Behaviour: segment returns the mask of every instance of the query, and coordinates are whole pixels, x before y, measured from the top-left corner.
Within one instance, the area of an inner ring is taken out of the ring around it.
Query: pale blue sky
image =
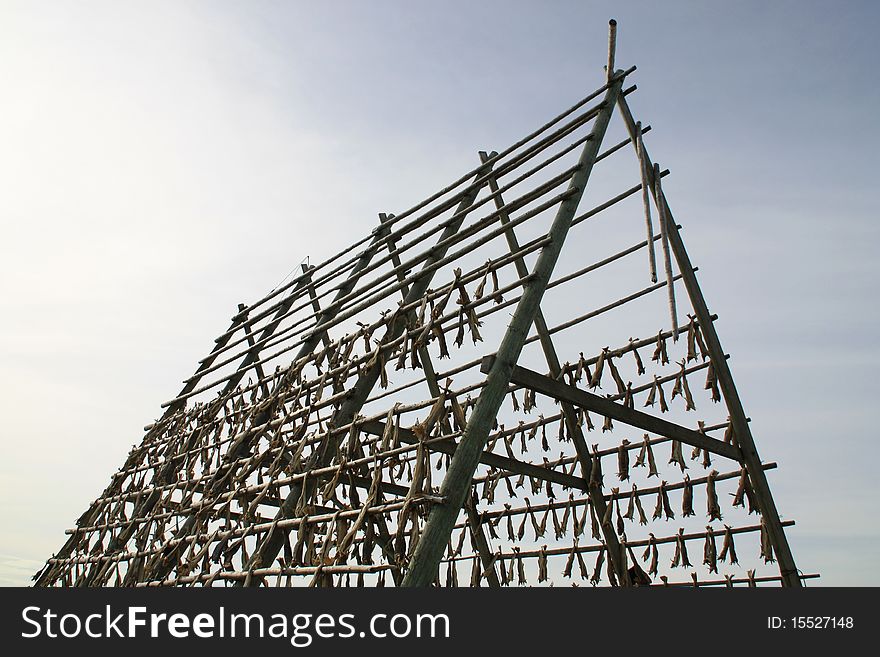
[[[237,302],[257,299],[307,256],[319,261],[373,229],[377,212],[407,208],[474,165],[477,150],[504,147],[601,84],[609,16],[619,20],[618,65],[638,65],[633,106],[653,128],[648,147],[672,174],[665,184],[724,343],[763,458],[781,464],[769,477],[782,515],[799,523],[788,533],[801,570],[823,573],[822,584],[880,584],[874,568],[880,536],[877,519],[877,367],[879,214],[870,172],[878,150],[878,4],[869,2],[420,2],[4,2],[0,4],[0,289],[3,301],[0,341],[2,463],[0,469],[0,584],[25,583],[123,461],[127,451],[226,326]]]

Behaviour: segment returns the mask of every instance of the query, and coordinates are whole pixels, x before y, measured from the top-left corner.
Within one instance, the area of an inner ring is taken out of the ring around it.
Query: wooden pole
[[[426,259],[420,272],[414,279],[404,304],[421,298],[426,292],[437,269],[436,265],[444,260],[452,237],[459,231],[465,218],[467,208],[474,203],[481,188],[476,187],[461,198],[455,221],[447,224],[430,256]],[[349,392],[345,401],[330,421],[330,426],[338,426],[352,422],[368,399],[369,395],[379,378],[378,365],[365,369]],[[259,544],[251,559],[251,567],[258,568],[271,563],[280,551],[287,532],[279,531],[271,534]],[[310,460],[309,468],[326,466],[334,458],[340,436],[329,436],[316,448]],[[304,484],[295,484],[278,511],[278,520],[290,517],[303,493]],[[406,317],[398,316],[388,329],[381,342],[387,343],[397,339],[406,328]],[[478,177],[482,178],[492,166],[487,164],[479,170]],[[259,577],[249,581],[249,585],[259,585]],[[313,479],[304,485],[313,487],[315,483]]]
[[[591,470],[593,459],[577,418],[577,413],[573,406],[566,401],[561,401],[562,414],[566,427],[574,445],[582,471],[582,482],[577,488],[585,488],[597,514],[604,517],[606,505],[601,486],[589,486],[588,481]],[[556,377],[561,373],[561,364],[542,311],[539,306],[535,312],[534,327],[542,348],[551,376]],[[601,530],[609,550],[609,556],[620,583],[628,584],[628,575],[620,558],[621,552],[618,539],[612,527],[602,524]],[[510,219],[506,211],[502,211],[500,217],[501,223],[510,226],[505,235],[510,251],[515,253],[520,247],[514,228],[510,224]],[[524,260],[521,256],[514,262],[520,279],[525,279],[529,272]],[[497,180],[490,176],[489,181],[490,189],[495,193],[498,189]],[[503,201],[499,193],[495,200],[499,210],[503,210]],[[486,161],[485,154],[481,152],[481,158]],[[552,286],[548,282],[547,289]]]
[[[650,275],[652,283],[657,283],[657,275],[656,258],[654,244],[654,237],[650,206],[650,196],[648,180],[646,172],[644,159],[642,154],[643,148],[642,135],[646,132],[642,128],[641,123],[637,121],[636,128],[636,143],[640,164],[640,172],[642,184],[642,195],[643,209],[645,218],[649,257],[649,261]]]
[[[614,66],[615,62],[616,45],[617,25],[616,20],[612,19],[609,22],[608,55],[606,69],[607,80],[610,82],[613,76],[615,70]]]
[[[477,503],[476,496],[472,493],[466,498],[465,506],[468,517],[468,525],[483,566],[483,570],[490,587],[499,587],[501,586],[495,566],[495,558],[491,550],[487,539],[483,530],[480,516],[477,509]]]
[[[524,345],[565,240],[591,172],[620,90],[624,75],[616,75],[605,96],[602,108],[596,119],[591,138],[584,147],[579,162],[579,168],[572,177],[569,188],[572,192],[559,207],[549,232],[552,241],[542,249],[535,265],[532,278],[526,287],[503,339],[493,368],[472,412],[463,437],[451,461],[440,490],[446,502],[432,509],[403,582],[403,586],[428,586],[436,577],[438,564],[442,556],[450,534],[470,488],[472,479],[493,423],[508,388],[511,372]]]
[[[255,364],[259,365],[259,346],[275,331],[285,313],[296,298],[296,294],[292,294],[287,302],[280,306],[273,321],[262,330],[259,340],[253,343],[237,373],[228,382],[223,391],[223,397],[229,394],[244,374],[244,368]],[[227,480],[229,473],[237,467],[239,456],[247,450],[251,440],[244,439],[231,443],[225,462],[217,471],[206,486],[206,497],[211,498],[216,495],[215,489]],[[337,298],[344,296],[354,288],[363,271],[367,268],[375,252],[369,248],[356,263],[348,277],[337,292]],[[174,566],[174,561],[171,557],[176,555],[176,550],[160,559],[156,559],[148,566],[147,577],[163,579]],[[314,332],[301,346],[295,361],[313,352],[323,338],[326,338],[326,333]],[[190,514],[182,526],[175,534],[175,539],[189,534],[196,528],[198,519],[197,514]],[[319,320],[328,319],[335,312],[336,304],[332,305],[319,315]],[[374,243],[380,242],[388,230],[382,224],[374,236]],[[310,269],[306,269],[300,279],[301,286],[308,286],[311,282]]]
[[[669,218],[664,206],[659,201],[657,202],[661,237],[661,242],[664,258],[664,266],[666,278],[669,308],[674,341],[678,341],[678,323],[673,273],[672,269],[668,228]],[[660,167],[656,162],[653,166],[653,186],[652,191],[655,198],[662,198]],[[647,155],[642,144],[643,159],[647,159]]]
[[[698,447],[740,463],[743,459],[740,450],[726,443],[660,418],[628,407],[570,385],[565,384],[533,371],[519,366],[513,366],[510,377],[511,382],[521,385],[551,397],[620,421],[640,429],[669,437],[694,447]],[[483,371],[487,371],[493,364],[495,357],[487,357],[484,362]]]
[[[729,412],[735,435],[741,448],[744,462],[757,497],[761,513],[765,518],[784,584],[793,587],[801,587],[802,583],[763,469],[750,429],[749,425],[709,311],[671,211],[662,193],[654,200],[662,209],[668,219],[667,227],[670,246],[674,254],[686,289],[701,327],[720,388]],[[618,107],[631,136],[635,136],[635,122],[625,99],[618,98]],[[646,163],[650,161],[647,151],[643,150]],[[650,168],[650,176],[654,179],[654,170]]]

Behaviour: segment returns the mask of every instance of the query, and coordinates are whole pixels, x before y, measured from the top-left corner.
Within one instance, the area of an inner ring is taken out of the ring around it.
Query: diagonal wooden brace
[[[520,366],[514,366],[511,378],[511,382],[531,389],[553,398],[619,421],[646,431],[665,436],[684,443],[742,463],[742,453],[738,448],[696,431],[640,411],[630,408],[567,384],[552,379],[536,372]],[[494,361],[495,356],[488,356],[482,362],[481,369],[484,373],[490,370]]]

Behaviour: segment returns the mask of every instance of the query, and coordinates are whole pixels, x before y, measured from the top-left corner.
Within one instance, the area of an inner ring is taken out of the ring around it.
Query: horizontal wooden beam
[[[372,479],[361,475],[351,476],[344,472],[339,481],[339,485],[348,484],[352,484],[361,489],[368,490],[372,485]],[[386,481],[380,481],[378,484],[378,489],[383,492],[399,497],[405,497],[409,491],[408,487]],[[278,507],[284,502],[276,498],[260,500],[260,504]],[[328,507],[327,512],[333,512],[337,509],[329,509]],[[318,507],[312,512],[322,509]]]
[[[492,453],[484,452],[480,458],[480,463],[506,471],[527,476],[580,490],[587,491],[587,483],[584,479],[563,473],[553,469],[532,464]],[[429,450],[452,455],[457,447],[457,443],[451,439],[447,441],[433,442],[427,445]],[[368,433],[379,436],[383,435],[385,430],[385,423],[380,421],[366,421],[359,425],[362,430]],[[401,427],[398,434],[399,440],[404,443],[411,444],[418,444],[418,438],[411,430]]]
[[[737,448],[699,432],[614,402],[576,387],[554,380],[549,377],[519,366],[514,366],[511,378],[512,382],[553,398],[599,414],[652,433],[659,434],[692,446],[697,447],[741,463],[742,459],[741,451]],[[491,367],[495,356],[489,356],[482,361],[481,369],[484,373]]]

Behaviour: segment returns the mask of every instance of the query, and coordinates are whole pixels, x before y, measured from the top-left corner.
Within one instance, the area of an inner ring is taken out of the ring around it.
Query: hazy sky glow
[[[651,126],[648,148],[672,174],[664,184],[712,309],[763,459],[781,464],[769,477],[781,515],[798,521],[788,534],[801,570],[823,573],[822,585],[880,584],[873,564],[880,541],[877,484],[877,348],[880,227],[872,165],[878,151],[878,4],[869,2],[628,2],[368,2],[5,2],[0,5],[0,286],[3,302],[0,342],[2,460],[0,466],[0,585],[25,584],[124,460],[127,452],[227,326],[237,304],[261,297],[307,257],[318,262],[373,229],[377,212],[403,210],[473,167],[478,149],[501,149],[601,84],[609,16],[619,20],[618,65],[636,65],[634,106]]]

